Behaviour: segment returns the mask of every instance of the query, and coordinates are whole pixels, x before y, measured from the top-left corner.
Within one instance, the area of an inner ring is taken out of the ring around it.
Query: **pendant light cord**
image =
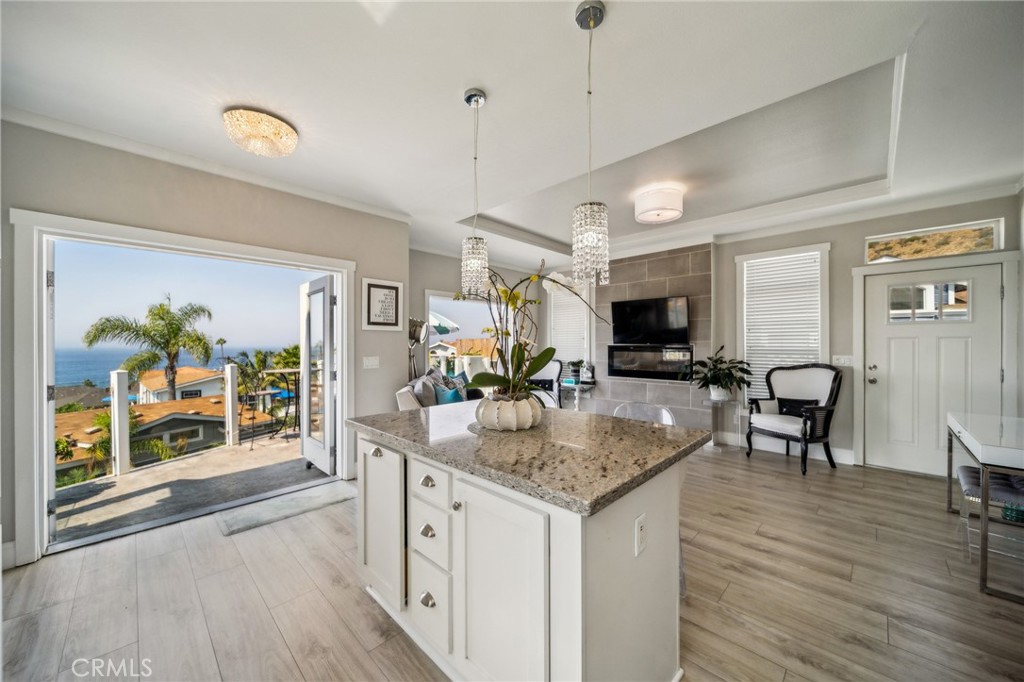
[[[478,182],[478,153],[479,105],[474,108],[474,138],[473,161],[473,173],[474,201],[472,235],[475,239],[476,233],[477,218],[479,209]]]
[[[592,93],[591,78],[592,48],[594,28],[594,20],[592,16],[590,19],[590,29],[588,33],[588,51],[587,74],[587,101],[588,123],[588,173],[587,177],[588,185],[588,203],[592,201],[591,181],[592,163],[592,107],[591,103]]]

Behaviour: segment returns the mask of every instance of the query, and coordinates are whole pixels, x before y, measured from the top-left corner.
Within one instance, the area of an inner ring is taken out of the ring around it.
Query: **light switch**
[[[832,355],[832,364],[837,367],[842,366],[853,366],[853,357],[845,355]]]
[[[378,369],[380,366],[380,356],[363,356],[363,369]]]

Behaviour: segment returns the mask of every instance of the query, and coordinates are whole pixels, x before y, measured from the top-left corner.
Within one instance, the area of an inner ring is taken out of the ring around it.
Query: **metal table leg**
[[[987,592],[988,550],[989,539],[988,537],[989,515],[989,490],[990,472],[987,466],[981,465],[981,493],[980,524],[980,589]]]

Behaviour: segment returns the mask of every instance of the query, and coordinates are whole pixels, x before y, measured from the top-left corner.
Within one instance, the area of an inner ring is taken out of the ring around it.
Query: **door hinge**
[[[55,284],[55,272],[52,270],[48,270],[46,273],[46,288],[54,288]]]
[[[1005,299],[1005,285],[1000,285],[1000,299],[1003,300]]]
[[[338,302],[337,296],[335,295],[331,295],[330,302],[331,306],[337,306]]]
[[[330,448],[330,455],[333,457],[337,455],[337,448],[334,444]]]
[[[47,402],[51,402],[55,401],[55,385],[46,385],[46,398]]]
[[[47,501],[46,510],[48,516],[54,516],[57,512],[57,503],[56,499],[51,499]]]
[[[1000,381],[1001,383],[1005,383],[1005,370],[1001,368],[1000,373]]]
[[[331,373],[331,377],[332,381],[336,381],[338,377],[338,374],[336,370],[332,370]]]

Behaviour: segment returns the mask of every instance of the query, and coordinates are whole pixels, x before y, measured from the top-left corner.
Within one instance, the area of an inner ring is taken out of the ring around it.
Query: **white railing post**
[[[225,397],[224,401],[225,417],[225,445],[239,445],[239,412],[238,389],[238,366],[232,363],[224,365],[224,375]]]
[[[130,449],[128,381],[128,372],[123,370],[115,370],[110,373],[111,408],[111,446],[112,474],[118,476],[130,470]]]

